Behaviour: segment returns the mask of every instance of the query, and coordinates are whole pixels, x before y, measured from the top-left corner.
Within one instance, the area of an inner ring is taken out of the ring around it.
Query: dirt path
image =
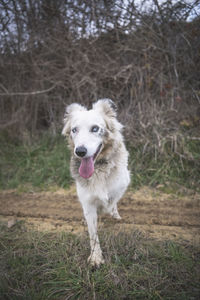
[[[164,239],[181,239],[200,245],[200,194],[190,192],[183,196],[178,195],[166,194],[157,189],[152,189],[145,187],[135,192],[128,191],[119,204],[119,210],[122,220],[120,221],[113,220],[110,216],[103,215],[100,219],[100,224],[101,228],[114,228],[116,231],[121,230],[133,230],[137,229],[155,238]],[[25,193],[20,194],[15,191],[5,191],[0,193],[0,220],[7,222],[8,226],[11,226],[18,220],[24,219],[27,226],[40,230],[53,230],[57,231],[62,230],[77,232],[83,232],[87,229],[83,219],[82,210],[76,196],[75,187],[73,186],[68,190],[59,190],[55,192]]]

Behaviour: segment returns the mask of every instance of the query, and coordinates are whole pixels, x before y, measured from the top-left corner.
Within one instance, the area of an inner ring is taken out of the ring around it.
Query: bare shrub
[[[96,99],[104,97],[111,98],[118,103],[120,119],[126,126],[126,138],[134,144],[143,144],[143,150],[154,149],[156,155],[163,152],[166,144],[170,144],[175,152],[185,138],[199,138],[200,116],[199,112],[200,102],[199,86],[200,82],[200,59],[198,53],[200,45],[200,20],[198,14],[198,1],[189,2],[182,0],[174,4],[170,0],[161,4],[155,0],[148,6],[149,1],[143,1],[141,5],[133,1],[128,1],[125,7],[123,1],[70,1],[66,0],[54,1],[41,0],[31,1],[0,1],[1,34],[0,39],[0,129],[7,130],[13,135],[19,135],[23,140],[26,135],[34,135],[42,130],[49,128],[55,133],[60,130],[65,105],[75,101],[89,106]]]

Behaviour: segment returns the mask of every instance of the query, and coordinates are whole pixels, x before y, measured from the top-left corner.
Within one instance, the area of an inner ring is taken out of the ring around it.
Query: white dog
[[[130,175],[127,168],[128,158],[128,153],[125,147],[121,131],[123,126],[116,120],[116,108],[114,103],[109,99],[102,99],[93,104],[93,109],[88,110],[84,107],[76,103],[69,105],[66,109],[62,134],[69,137],[69,146],[73,152],[71,160],[71,173],[76,182],[77,192],[80,202],[82,206],[85,218],[87,222],[90,239],[91,253],[88,259],[92,265],[98,266],[104,262],[97,233],[97,210],[102,209],[110,214],[117,219],[121,218],[117,209],[117,203],[124,193],[130,181]]]

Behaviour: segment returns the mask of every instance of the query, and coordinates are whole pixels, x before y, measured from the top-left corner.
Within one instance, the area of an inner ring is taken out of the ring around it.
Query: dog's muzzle
[[[77,147],[75,151],[75,154],[79,157],[83,158],[87,153],[87,149],[83,146],[79,146],[81,147]]]
[[[75,153],[77,156],[77,157],[81,158],[81,164],[80,162],[79,172],[80,176],[86,179],[90,177],[91,177],[94,172],[94,166],[96,158],[101,149],[102,145],[102,143],[100,143],[96,150],[96,152],[91,156],[86,157],[87,151],[87,150],[84,146],[80,146],[75,149]]]

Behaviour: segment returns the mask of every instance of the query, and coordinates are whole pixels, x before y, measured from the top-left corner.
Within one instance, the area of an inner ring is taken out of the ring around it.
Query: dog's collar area
[[[101,160],[97,160],[96,163],[97,164],[99,165],[108,164],[108,161],[105,159],[99,159]]]
[[[96,160],[95,165],[103,165],[108,164],[108,160],[101,158],[103,159]],[[74,159],[76,160],[74,160],[77,167],[79,167],[80,163],[80,159],[76,158]]]

